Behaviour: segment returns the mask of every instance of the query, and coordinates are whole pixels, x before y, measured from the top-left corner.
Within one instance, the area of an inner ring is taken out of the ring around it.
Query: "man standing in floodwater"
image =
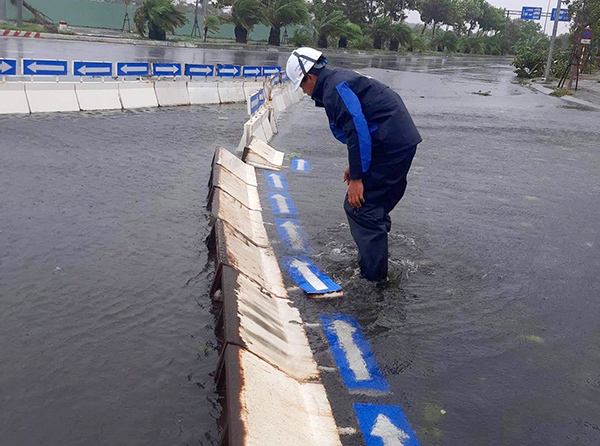
[[[407,175],[418,145],[422,139],[400,96],[387,86],[378,81],[353,71],[327,68],[327,61],[321,52],[311,48],[303,47],[292,52],[287,61],[286,72],[296,89],[300,88],[315,101],[316,105],[325,108],[332,134],[348,147],[348,165],[343,180],[349,184],[344,204],[352,235],[358,247],[358,260],[362,277],[371,281],[386,281],[388,272],[388,234],[391,229],[390,213],[404,195],[407,185]]]

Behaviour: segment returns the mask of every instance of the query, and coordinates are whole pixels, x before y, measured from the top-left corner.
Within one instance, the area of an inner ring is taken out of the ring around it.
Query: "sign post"
[[[552,63],[553,59],[553,55],[556,38],[558,26],[559,21],[557,16],[555,15],[554,19],[554,24],[553,31],[551,39],[549,51],[544,77],[547,82],[550,76]],[[557,0],[557,5],[556,10],[561,10],[562,0]]]

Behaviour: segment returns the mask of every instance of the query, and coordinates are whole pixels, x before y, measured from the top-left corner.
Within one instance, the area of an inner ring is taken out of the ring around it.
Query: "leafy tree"
[[[467,35],[462,38],[460,43],[461,51],[467,54],[486,54],[486,46],[483,38],[475,36]]]
[[[412,47],[413,41],[413,33],[410,27],[403,23],[396,23],[391,26],[390,33],[390,42],[389,51],[398,51],[400,46],[408,48]]]
[[[302,26],[295,29],[294,33],[291,39],[291,43],[296,47],[312,46],[314,44],[313,37],[313,31],[304,26]]]
[[[262,22],[268,26],[270,26],[270,30],[268,43],[271,45],[280,46],[281,28],[289,25],[306,23],[309,17],[307,4],[302,0],[261,0],[262,6]]]
[[[502,30],[505,25],[506,21],[505,14],[505,10],[501,8],[496,8],[486,2],[483,5],[483,13],[480,19],[479,18],[480,35],[492,31],[498,31]]]
[[[145,0],[142,4],[136,11],[134,15],[134,22],[138,33],[142,36],[146,36],[146,31],[150,39],[159,40],[166,40],[166,32],[174,33],[175,29],[184,25],[187,23],[187,19],[183,13],[175,7],[171,0]]]
[[[362,35],[360,36],[355,38],[354,40],[350,41],[350,46],[352,49],[365,50],[369,50],[373,48],[371,38],[367,35]]]
[[[389,37],[392,29],[392,22],[390,17],[380,16],[375,18],[371,26],[371,30],[373,37],[373,49],[382,49],[382,47],[385,42]]]
[[[204,26],[204,40],[205,42],[209,34],[214,34],[218,33],[220,29],[221,21],[219,17],[214,15],[209,15],[205,17]]]
[[[462,0],[463,20],[468,24],[467,35],[470,36],[473,31],[480,22],[483,16],[484,4],[487,2],[484,0]]]
[[[403,22],[407,18],[406,10],[416,10],[418,0],[381,0],[381,8],[383,15],[387,16],[391,18],[394,23],[398,21]]]
[[[422,31],[422,35],[424,34],[426,27],[430,24],[432,24],[433,30],[432,36],[435,36],[436,26],[440,23],[447,23],[452,20],[452,18],[455,12],[455,2],[452,0],[421,0],[418,6],[418,10],[421,16],[421,20],[424,24]]]
[[[433,44],[439,52],[456,52],[459,48],[459,41],[458,37],[453,31],[447,31],[435,37],[433,41]]]
[[[334,35],[340,35],[342,32],[348,21],[344,14],[341,10],[331,8],[328,4],[321,2],[315,2],[313,5],[313,11],[314,17],[312,23],[314,31],[314,39],[317,43],[317,47],[322,48],[328,48],[328,37]]]
[[[539,37],[521,41],[517,44],[517,53],[513,62],[517,76],[527,78],[542,76],[544,72],[548,53],[548,47],[549,43],[547,37]]]
[[[362,36],[363,34],[360,25],[353,23],[347,20],[344,26],[340,30],[338,36],[339,37],[338,46],[340,48],[346,48],[348,44],[348,41],[353,41]]]
[[[230,15],[225,19],[234,24],[234,32],[237,43],[247,43],[248,34],[262,19],[261,5],[260,0],[234,0]]]

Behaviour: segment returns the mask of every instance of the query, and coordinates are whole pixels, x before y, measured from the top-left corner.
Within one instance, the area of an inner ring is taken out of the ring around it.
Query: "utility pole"
[[[122,32],[126,31],[125,30],[125,27],[127,24],[128,32],[131,32],[130,18],[128,12],[128,8],[131,2],[131,0],[123,0],[124,3],[126,7],[125,12],[122,28]]]
[[[557,3],[555,18],[554,23],[553,31],[550,44],[548,57],[544,77],[547,82],[550,76],[551,68],[553,59],[553,55],[556,38],[559,21],[560,14],[562,2],[562,0],[558,0]]]
[[[23,0],[17,0],[17,25],[18,27],[22,27],[23,25]]]

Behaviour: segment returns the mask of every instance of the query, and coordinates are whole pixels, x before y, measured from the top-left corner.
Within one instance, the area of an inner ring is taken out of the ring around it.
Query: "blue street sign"
[[[359,326],[352,316],[339,315],[324,315],[320,316],[329,344],[331,352],[337,364],[344,382],[350,391],[363,392],[389,392],[389,385],[382,375],[368,344]]]
[[[74,61],[73,64],[73,74],[77,76],[112,76],[113,72],[113,64],[109,62],[96,62]]]
[[[376,405],[370,404],[355,403],[354,408],[366,445],[367,446],[421,446],[414,431],[411,427],[405,415],[399,406]]]
[[[217,65],[217,76],[224,77],[236,77],[240,75],[241,73],[241,66],[237,65],[219,65],[221,64]]]
[[[186,64],[185,69],[185,75],[190,76],[203,76],[207,77],[210,76],[214,76],[214,65],[194,64]]]
[[[258,77],[262,75],[262,67],[258,66],[243,66],[242,69],[242,76],[247,77]]]
[[[279,66],[263,66],[263,75],[266,76],[274,75],[279,73],[280,71],[281,73],[281,67]]]
[[[300,158],[294,158],[291,162],[291,170],[294,171],[307,173],[310,172],[310,164],[308,160]]]
[[[153,73],[154,76],[180,76],[182,73],[182,65],[178,63],[152,63]]]
[[[297,211],[289,194],[282,192],[269,192],[268,195],[270,202],[273,214],[280,215],[296,215]]]
[[[300,257],[284,257],[283,262],[291,278],[308,294],[323,294],[336,292],[340,292],[342,288],[332,280],[324,273],[317,268],[311,260],[302,256]]]
[[[542,9],[541,7],[523,7],[522,9],[522,13],[521,18],[524,20],[539,20],[541,19]]]
[[[7,75],[16,75],[17,73],[17,60],[9,59],[0,59],[0,75],[4,76]]]
[[[265,170],[264,174],[267,181],[270,189],[277,190],[288,190],[287,180],[284,174],[282,173]]]
[[[569,10],[567,9],[562,9],[562,7],[559,14],[558,21],[560,21],[569,22],[570,20]],[[555,21],[556,15],[556,7],[552,9],[551,17],[551,21]]]
[[[283,243],[288,251],[310,254],[311,252],[306,234],[297,220],[291,219],[275,219],[275,221],[280,239]]]
[[[150,63],[130,62],[118,62],[117,65],[117,76],[150,76]]]
[[[588,28],[585,28],[583,31],[582,35],[582,39],[592,39],[593,37],[593,33],[592,29]]]
[[[251,115],[254,115],[256,112],[264,102],[260,100],[260,93],[258,92],[251,96],[250,101],[251,111]],[[265,171],[265,175],[267,172],[269,171]]]
[[[23,75],[49,75],[53,76],[68,75],[68,66],[67,61],[53,60],[45,60],[23,59],[22,62],[22,71]]]

